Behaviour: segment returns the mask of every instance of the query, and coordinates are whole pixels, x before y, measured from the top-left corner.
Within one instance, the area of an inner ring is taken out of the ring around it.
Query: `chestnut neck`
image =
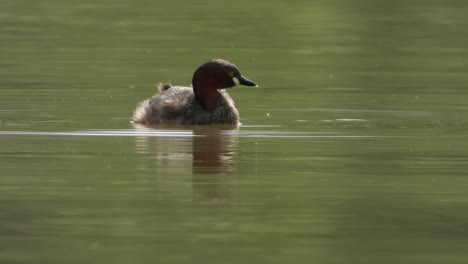
[[[196,71],[193,77],[192,83],[195,96],[198,101],[208,110],[212,108],[221,100],[222,96],[218,90],[229,87],[226,75],[226,73],[221,69],[213,67],[203,68]]]

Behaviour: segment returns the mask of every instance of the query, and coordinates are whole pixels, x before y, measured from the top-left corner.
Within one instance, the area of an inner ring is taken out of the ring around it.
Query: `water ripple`
[[[57,131],[53,132],[45,131],[0,131],[0,136],[81,136],[85,137],[89,136],[102,137],[171,137],[184,138],[201,137],[205,136],[203,131],[199,132],[180,130],[130,130],[93,130],[71,131]],[[371,135],[364,135],[346,134],[339,132],[299,132],[265,131],[252,131],[224,130],[219,133],[223,135],[235,136],[243,138],[384,138],[407,137],[409,136],[393,136]]]

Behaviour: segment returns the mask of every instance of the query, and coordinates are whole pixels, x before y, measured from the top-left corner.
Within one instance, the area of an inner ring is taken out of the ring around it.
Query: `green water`
[[[0,2],[0,263],[466,263],[468,259],[468,116],[468,65],[468,3],[464,1],[273,1],[265,2],[189,1],[4,1]],[[260,84],[260,88],[240,87],[229,90],[240,112],[242,125],[237,131],[203,127],[170,128],[135,128],[128,122],[136,103],[154,94],[158,81],[188,86],[194,69],[206,60],[220,57],[236,63],[246,77]]]

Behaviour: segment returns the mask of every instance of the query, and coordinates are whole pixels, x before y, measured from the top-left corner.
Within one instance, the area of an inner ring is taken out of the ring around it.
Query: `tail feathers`
[[[133,120],[131,120],[135,123],[143,124],[148,123],[151,115],[151,108],[149,104],[149,100],[145,100],[138,105],[133,114]]]
[[[171,84],[167,83],[158,83],[157,86],[159,92],[165,91],[171,88],[172,86]]]

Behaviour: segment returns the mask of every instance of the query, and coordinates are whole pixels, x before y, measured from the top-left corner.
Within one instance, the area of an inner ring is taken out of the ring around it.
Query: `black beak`
[[[258,85],[244,77],[245,76],[240,75],[242,76],[239,76],[238,81],[239,79],[239,83],[240,85],[249,86],[253,86],[258,87]]]

